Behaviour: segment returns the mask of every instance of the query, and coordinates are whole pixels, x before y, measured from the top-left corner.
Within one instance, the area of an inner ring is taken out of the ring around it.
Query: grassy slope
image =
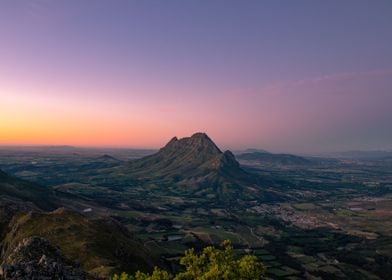
[[[145,249],[121,226],[113,221],[105,220],[90,220],[78,213],[62,209],[48,213],[31,213],[20,215],[13,220],[10,226],[11,229],[4,240],[5,256],[25,237],[34,236],[40,236],[46,238],[53,245],[59,247],[66,259],[79,262],[84,270],[93,275],[104,277],[111,275],[115,271],[134,271],[138,269],[145,270],[151,268],[151,261]]]
[[[55,196],[53,191],[45,187],[41,186],[22,180],[15,178],[4,173],[0,171],[0,196],[6,196],[19,199],[23,201],[28,201],[33,203],[37,206],[43,210],[51,210],[55,209],[57,204]]]

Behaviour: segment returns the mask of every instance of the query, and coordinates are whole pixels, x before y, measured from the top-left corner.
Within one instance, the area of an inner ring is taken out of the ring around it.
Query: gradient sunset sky
[[[230,149],[261,148],[277,152],[299,152],[303,153],[362,149],[392,149],[392,0],[267,1],[225,1],[203,0],[199,1],[53,0],[2,0],[0,4],[0,145],[62,145],[158,148],[174,136],[182,137],[203,130],[221,147]]]

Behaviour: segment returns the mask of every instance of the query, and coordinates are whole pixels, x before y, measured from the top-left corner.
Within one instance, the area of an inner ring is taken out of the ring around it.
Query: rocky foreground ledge
[[[17,245],[13,251],[0,266],[0,279],[34,280],[57,279],[82,280],[87,279],[86,275],[77,267],[69,264],[62,256],[59,250],[51,245],[46,239],[38,237],[30,237],[24,239]]]

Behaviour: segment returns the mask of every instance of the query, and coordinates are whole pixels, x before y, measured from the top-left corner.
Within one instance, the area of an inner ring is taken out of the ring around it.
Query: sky
[[[182,1],[70,0],[1,0],[0,5],[0,145],[59,145],[158,148],[174,136],[183,137],[199,131],[205,132],[221,147],[230,149],[259,148],[277,152],[309,153],[335,151],[392,149],[392,1],[334,0],[261,1],[197,0]]]

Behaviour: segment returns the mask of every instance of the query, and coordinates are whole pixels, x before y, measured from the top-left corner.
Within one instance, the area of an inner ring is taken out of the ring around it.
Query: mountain
[[[268,151],[261,149],[251,148],[249,148],[243,151],[239,151],[235,154],[253,153],[257,152],[260,153],[269,153]]]
[[[257,183],[257,178],[242,169],[232,153],[229,151],[222,152],[210,138],[204,133],[197,133],[189,137],[178,139],[175,137],[156,153],[134,161],[129,164],[128,171],[135,177],[140,180],[156,181],[161,183],[165,183],[178,186],[184,191],[190,192],[194,194],[205,195],[213,193],[221,198],[229,196],[236,193],[239,194],[245,189],[252,186]],[[202,192],[199,190],[208,190],[212,191]]]
[[[103,155],[98,157],[97,159],[98,161],[109,162],[113,162],[117,163],[122,161],[110,155],[106,154]]]
[[[90,160],[90,161],[80,166],[80,169],[84,171],[89,170],[90,172],[94,172],[94,170],[98,170],[108,168],[114,167],[120,165],[122,161],[112,156],[106,154],[101,156],[100,156]]]
[[[298,156],[289,154],[276,154],[265,152],[253,152],[251,153],[244,153],[236,156],[237,159],[241,161],[246,161],[255,162],[259,164],[266,165],[307,165],[311,163],[311,161],[303,157]]]
[[[324,154],[327,156],[346,159],[370,160],[376,160],[391,159],[392,157],[392,151],[386,150],[372,150],[368,151],[364,150],[360,150],[358,151],[348,151],[332,153]]]
[[[14,200],[22,202],[25,204],[28,202],[33,204],[39,208],[43,210],[52,210],[56,208],[57,204],[56,202],[57,200],[54,193],[51,189],[32,183],[14,177],[9,175],[2,171],[0,171],[0,200]]]

